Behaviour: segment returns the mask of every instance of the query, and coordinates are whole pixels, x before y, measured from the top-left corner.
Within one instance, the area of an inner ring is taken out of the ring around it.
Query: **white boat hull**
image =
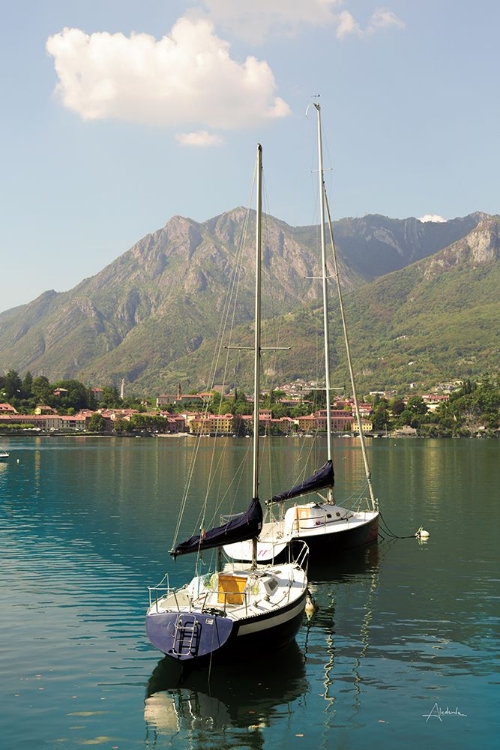
[[[330,560],[342,552],[369,544],[378,538],[378,511],[359,511],[353,512],[325,503],[310,503],[289,509],[282,520],[275,520],[264,523],[257,544],[257,560],[260,564],[277,563],[286,557],[288,546],[304,542],[308,545],[311,557],[314,562]],[[252,552],[251,545],[246,542],[224,546],[224,552],[232,559],[244,562],[251,559]]]

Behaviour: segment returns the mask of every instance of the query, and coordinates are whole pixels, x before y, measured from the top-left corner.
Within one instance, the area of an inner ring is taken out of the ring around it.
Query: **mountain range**
[[[253,301],[255,212],[240,207],[201,223],[176,215],[161,229],[145,237],[101,271],[65,293],[47,291],[31,303],[0,313],[0,371],[14,369],[21,374],[44,375],[52,382],[74,378],[93,386],[125,383],[125,391],[152,395],[181,389],[185,392],[208,387],[214,348],[227,295],[237,278],[239,293],[233,323],[241,328],[235,338],[243,345],[250,342]],[[444,222],[422,222],[415,218],[393,219],[378,215],[342,219],[332,224],[355,367],[362,390],[405,389],[412,383],[428,385],[445,380],[475,376],[500,370],[499,217],[478,212]],[[321,333],[320,288],[319,230],[318,226],[294,227],[268,215],[264,225],[263,309],[265,335],[291,346],[291,352],[277,352],[266,368],[276,384],[299,378],[309,381],[317,376],[314,349]],[[348,382],[337,308],[334,301],[331,312],[332,348],[332,380],[339,384]],[[236,357],[229,386],[249,387],[249,369]]]

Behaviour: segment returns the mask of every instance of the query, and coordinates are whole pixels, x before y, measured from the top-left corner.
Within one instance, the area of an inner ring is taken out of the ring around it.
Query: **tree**
[[[402,411],[404,411],[405,407],[405,403],[403,399],[399,398],[393,398],[389,403],[389,408],[392,414],[396,417],[400,415]]]
[[[419,427],[419,420],[418,420],[415,412],[407,408],[401,412],[397,419],[396,423],[398,427],[409,426],[415,428]]]
[[[318,389],[311,391],[304,396],[305,400],[311,402],[313,411],[326,408],[326,393],[325,389]]]
[[[252,414],[253,410],[253,405],[245,399],[246,400],[239,400],[234,406],[232,412],[235,415],[248,415]]]
[[[241,437],[246,435],[247,430],[245,421],[238,415],[233,416],[233,423],[232,425],[233,433],[238,436]]]
[[[26,399],[30,398],[32,395],[32,391],[33,377],[29,370],[27,371],[22,382],[21,393],[22,391],[22,397]]]
[[[118,419],[114,420],[113,427],[114,431],[118,433],[125,432],[129,430],[130,424],[128,420],[119,418],[121,419]]]
[[[218,413],[224,415],[222,414],[234,413],[234,402],[232,401],[226,400],[222,400],[218,408]]]
[[[48,380],[45,376],[39,376],[34,378],[31,389],[34,396],[38,404],[47,404],[53,400],[53,389],[50,384]]]
[[[282,404],[278,403],[274,403],[272,407],[272,415],[274,419],[279,419],[283,417],[288,415],[286,407]]]
[[[118,390],[116,386],[107,386],[103,388],[102,401],[108,408],[118,408],[122,405],[123,401],[120,396]]]
[[[104,431],[106,426],[106,422],[104,418],[100,413],[96,412],[91,417],[89,421],[89,425],[88,429],[92,432],[100,432]]]
[[[17,371],[11,369],[7,373],[5,377],[4,385],[4,389],[5,393],[7,399],[18,398],[21,396],[22,382]]]
[[[66,395],[61,398],[61,405],[66,409],[73,407],[78,410],[88,407],[88,390],[84,384],[77,380],[71,379],[59,381],[55,384],[55,388],[59,387],[67,391]]]
[[[421,396],[413,396],[407,400],[406,409],[416,414],[420,414],[421,415],[427,413],[427,406],[423,400]]]
[[[302,403],[298,405],[291,408],[290,411],[289,416],[294,419],[303,416],[305,416],[310,413],[309,404]]]
[[[375,431],[381,431],[387,429],[390,421],[389,412],[387,408],[387,401],[383,399],[384,400],[380,400],[378,406],[374,410],[372,416],[372,429]]]
[[[222,399],[221,395],[217,390],[211,393],[211,398],[209,404],[209,410],[214,414],[222,413],[220,411],[220,407]]]

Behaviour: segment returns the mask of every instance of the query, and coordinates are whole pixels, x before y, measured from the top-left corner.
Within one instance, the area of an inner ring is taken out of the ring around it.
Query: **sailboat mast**
[[[255,261],[256,268],[255,279],[255,317],[254,356],[254,399],[253,422],[254,426],[253,433],[253,498],[257,498],[259,490],[258,484],[259,470],[259,419],[260,373],[261,351],[261,269],[262,221],[262,146],[258,143],[257,152],[257,195],[256,218],[256,238]]]
[[[261,353],[261,275],[262,221],[262,146],[258,143],[257,150],[257,195],[256,216],[255,279],[255,317],[254,354],[254,399],[253,422],[253,499],[258,498],[259,494],[259,417]],[[257,540],[254,536],[252,540],[252,565],[256,566],[257,552]]]
[[[319,104],[314,103],[317,113],[318,145],[318,169],[319,181],[320,215],[322,282],[324,333],[325,378],[327,424],[327,457],[330,462],[333,458],[332,441],[331,406],[330,360],[329,351],[329,329],[327,280],[328,276],[326,256],[325,225],[325,207],[322,142],[321,115],[321,109]],[[331,489],[328,490],[328,500],[331,501],[333,493]]]

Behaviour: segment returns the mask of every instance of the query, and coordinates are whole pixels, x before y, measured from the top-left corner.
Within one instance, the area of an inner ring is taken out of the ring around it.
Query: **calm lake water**
[[[0,739],[5,750],[95,747],[116,750],[148,749],[311,748],[357,750],[364,748],[498,748],[500,733],[500,558],[498,536],[500,525],[500,441],[462,440],[377,439],[369,443],[369,456],[385,527],[400,537],[412,535],[421,525],[431,533],[426,543],[410,538],[393,539],[387,532],[377,545],[355,553],[329,568],[311,569],[311,588],[320,609],[299,633],[296,645],[271,660],[199,672],[180,685],[145,636],[144,618],[148,600],[147,588],[169,571],[172,583],[182,583],[193,572],[190,557],[173,562],[168,554],[193,444],[189,438],[140,439],[54,438],[0,438],[12,458],[0,466]],[[334,448],[339,501],[361,469],[361,452],[356,439],[338,439]],[[298,439],[268,441],[279,468],[274,480],[283,489],[301,452]],[[234,439],[224,465],[228,478],[247,450],[249,441]],[[190,535],[197,515],[194,508],[184,530]],[[206,462],[214,442],[206,439]],[[226,441],[217,444],[221,456]]]

